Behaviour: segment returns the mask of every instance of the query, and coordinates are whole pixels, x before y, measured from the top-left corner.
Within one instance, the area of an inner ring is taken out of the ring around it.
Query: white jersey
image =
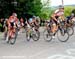
[[[56,15],[57,16],[59,16],[64,15],[64,11],[59,11],[59,9],[54,12]]]

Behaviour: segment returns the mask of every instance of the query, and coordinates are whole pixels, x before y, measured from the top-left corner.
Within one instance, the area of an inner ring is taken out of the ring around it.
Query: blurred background
[[[19,18],[23,17],[24,19],[27,18],[27,19],[33,16],[33,15],[38,16],[40,17],[41,23],[42,24],[45,22],[43,21],[50,19],[50,17],[54,10],[58,8],[59,5],[64,5],[65,9],[65,16],[69,16],[72,12],[75,13],[75,2],[74,4],[75,0],[68,0],[70,1],[66,0],[0,0],[0,30],[3,24],[3,20],[1,19],[9,18],[10,15],[14,12],[16,12],[18,14],[18,18]]]

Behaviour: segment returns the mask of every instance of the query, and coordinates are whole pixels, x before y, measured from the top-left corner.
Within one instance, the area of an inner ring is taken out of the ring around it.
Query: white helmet
[[[72,13],[71,16],[74,16],[74,13]]]
[[[15,13],[13,13],[13,16],[17,17],[17,14]]]

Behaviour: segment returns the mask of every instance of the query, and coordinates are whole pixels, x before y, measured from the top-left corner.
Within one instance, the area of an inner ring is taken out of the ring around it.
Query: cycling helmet
[[[36,19],[36,16],[33,16],[32,19]]]
[[[17,17],[17,14],[15,13],[11,14],[16,17]]]
[[[64,8],[64,6],[60,5],[59,4],[59,8]]]
[[[72,13],[71,16],[74,16],[74,13]]]

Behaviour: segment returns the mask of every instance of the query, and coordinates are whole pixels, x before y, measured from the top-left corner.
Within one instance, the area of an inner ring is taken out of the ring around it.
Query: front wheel
[[[31,37],[31,33],[27,31],[26,32],[26,40],[29,41],[30,41]]]
[[[17,31],[14,33],[14,37],[13,38],[9,37],[9,42],[11,45],[15,44],[17,38],[18,32]]]
[[[38,41],[40,38],[40,32],[39,31],[35,31],[32,35],[32,39],[35,41]]]
[[[67,42],[69,38],[69,34],[66,32],[65,32],[64,28],[63,31],[59,30],[58,29],[57,36],[58,40],[62,42]],[[63,33],[64,31],[64,35]]]
[[[67,31],[70,37],[71,36],[74,34],[74,30],[73,27],[69,27],[68,26]]]

